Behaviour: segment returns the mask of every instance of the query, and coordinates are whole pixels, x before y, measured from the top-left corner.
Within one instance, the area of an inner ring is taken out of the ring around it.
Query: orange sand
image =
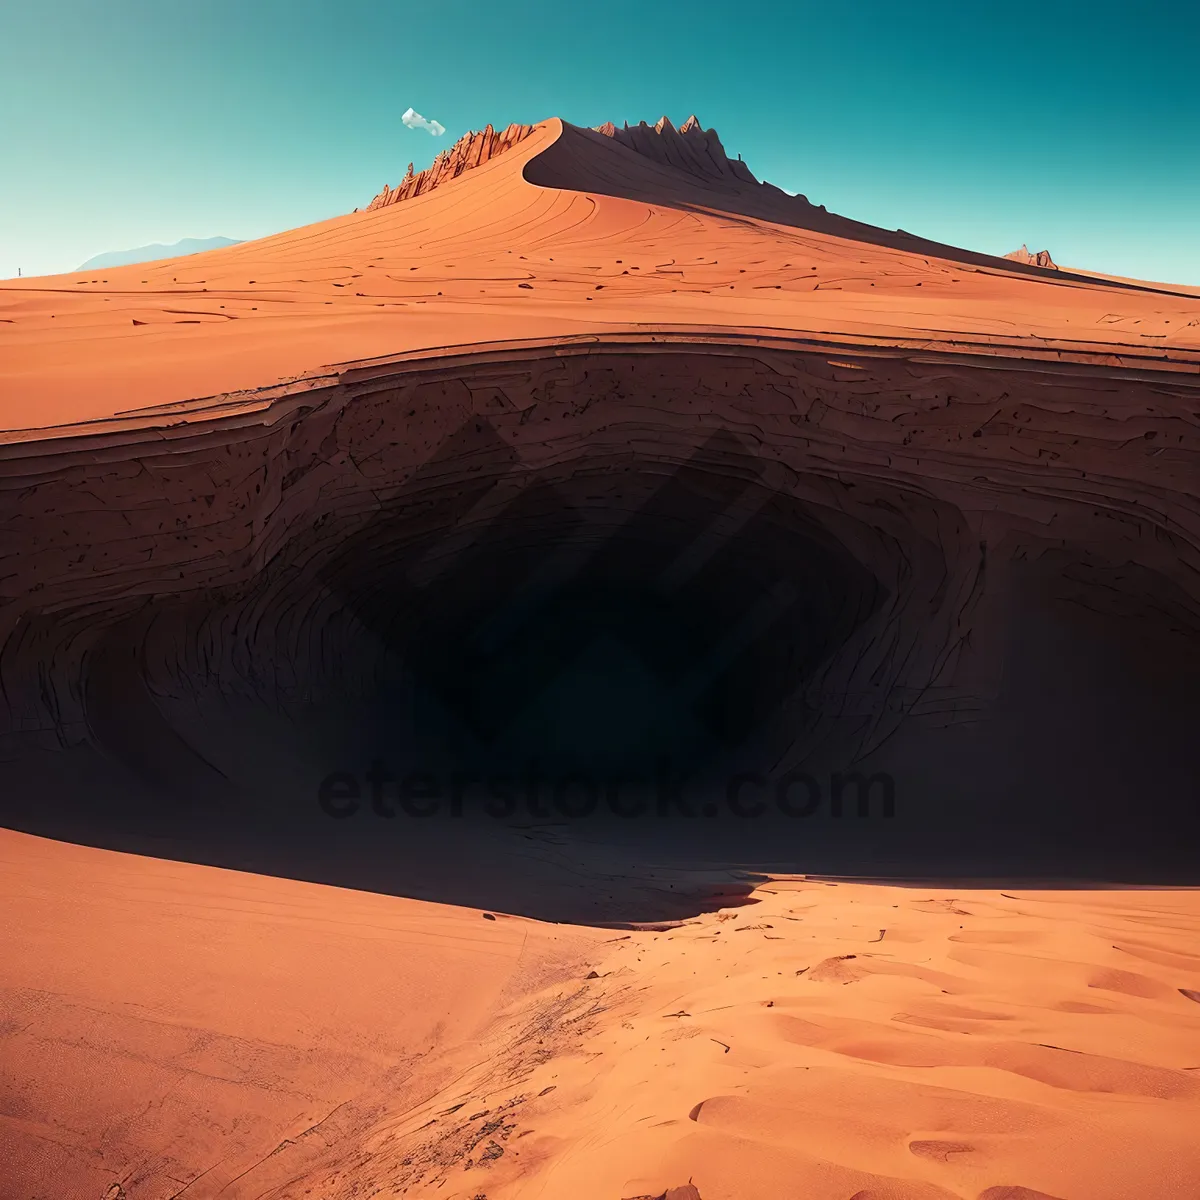
[[[608,147],[620,188],[651,200],[631,200],[576,188],[598,169],[588,135],[553,118],[508,151],[428,194],[248,243],[171,261],[0,283],[0,432],[94,421],[133,410],[274,384],[356,359],[424,354],[500,341],[614,336],[632,331],[787,335],[811,341],[935,347],[950,353],[1014,353],[1176,366],[1200,374],[1200,289],[1106,282],[994,260],[984,266],[897,248],[916,241],[836,218],[781,195],[761,197],[751,185],[709,191],[622,147]],[[524,168],[553,146],[560,154],[538,172],[562,186],[527,183]],[[834,237],[821,226],[884,239],[896,245]],[[740,205],[767,217],[719,211]]]
[[[380,1113],[398,1114],[454,1083],[477,1031],[488,1027],[501,1007],[536,992],[595,942],[598,934],[508,918],[486,921],[477,912],[78,847],[0,830],[0,889],[7,927],[0,964],[0,1046],[5,1098],[0,1114],[0,1197],[98,1199],[117,1181],[133,1200],[165,1198],[192,1182],[188,1197],[257,1195],[276,1163],[262,1161],[290,1139],[289,1164],[371,1125]]]
[[[9,930],[0,970],[4,1104],[0,1132],[0,1195],[95,1200],[119,1183],[128,1199],[382,1196],[604,1200],[656,1195],[691,1180],[704,1200],[921,1198],[1115,1200],[1195,1196],[1200,1174],[1200,1004],[1179,989],[1200,989],[1200,893],[1189,891],[998,892],[787,880],[761,886],[754,903],[658,931],[585,930],[119,854],[0,833],[0,896]]]

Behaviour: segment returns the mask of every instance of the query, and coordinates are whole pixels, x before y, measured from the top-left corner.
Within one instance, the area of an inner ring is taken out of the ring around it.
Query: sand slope
[[[1200,297],[1194,289],[1120,284],[959,253],[934,244],[846,220],[757,184],[697,181],[604,136],[551,119],[504,153],[429,193],[259,240],[180,259],[80,274],[7,281],[0,286],[0,429],[21,430],[89,421],[172,402],[263,386],[353,360],[518,339],[545,342],[572,336],[674,328],[691,332],[761,330],[825,337],[832,333],[884,344],[936,345],[950,351],[1021,352],[1178,366],[1193,376],[1200,368]]]
[[[118,1183],[129,1200],[216,1197],[570,1197],[591,1200],[657,1195],[691,1180],[704,1200],[964,1198],[1098,1200],[1193,1196],[1200,1181],[1200,1004],[1179,989],[1200,993],[1200,894],[1193,891],[1002,892],[787,880],[762,885],[753,905],[708,914],[671,929],[625,933],[565,927],[79,848],[4,833],[2,898],[10,930],[2,963],[4,1093],[0,1195],[96,1199]]]
[[[530,1072],[528,1047],[519,1041],[506,1055],[517,1078],[505,1082],[502,1058],[478,1084],[443,1096],[485,1112],[453,1134],[469,1143],[493,1121],[492,1142],[506,1152],[467,1170],[443,1157],[449,1131],[412,1117],[368,1142],[372,1169],[408,1158],[426,1173],[400,1176],[412,1194],[463,1197],[652,1197],[690,1180],[705,1200],[985,1197],[992,1200],[1047,1196],[1093,1200],[1193,1195],[1200,1179],[1200,1153],[1192,1137],[1200,1111],[1200,1007],[1176,989],[1200,978],[1195,892],[1001,893],[782,881],[761,889],[759,906],[709,915],[674,931],[637,934],[612,946],[570,1011],[587,1028],[566,1038],[560,1055]],[[315,1176],[319,1189],[335,1189],[333,1174]]]
[[[452,1052],[465,1047],[503,1005],[542,986],[595,940],[597,934],[461,910],[77,847],[0,831],[0,888],[6,923],[0,966],[0,1193],[7,1200],[99,1200],[117,1182],[131,1200],[164,1200],[188,1186],[187,1197],[258,1195],[275,1151],[291,1166],[347,1137],[382,1111],[393,1113],[425,1100],[458,1071]]]

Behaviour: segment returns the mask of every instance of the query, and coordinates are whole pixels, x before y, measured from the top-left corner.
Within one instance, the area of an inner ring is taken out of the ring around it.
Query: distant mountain
[[[184,256],[208,250],[239,244],[240,240],[221,237],[204,239],[185,238],[171,245],[153,244],[127,250],[99,254],[80,265],[79,271],[105,268]]]

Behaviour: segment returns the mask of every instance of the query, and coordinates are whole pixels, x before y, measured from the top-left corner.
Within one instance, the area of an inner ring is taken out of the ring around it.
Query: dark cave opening
[[[783,839],[773,806],[764,825],[729,803],[732,780],[763,778],[768,797],[796,744],[820,716],[803,696],[807,685],[877,613],[888,588],[827,528],[812,502],[765,484],[755,457],[737,440],[721,433],[673,460],[573,461],[496,486],[504,471],[464,473],[459,444],[452,472],[428,468],[353,533],[328,544],[301,577],[276,564],[240,593],[186,597],[113,624],[88,654],[84,693],[94,745],[83,752],[88,798],[63,794],[24,826],[112,846],[274,873],[571,919],[656,919],[714,895],[724,904],[746,890],[737,880],[767,856],[778,870],[797,858],[796,821]],[[302,613],[320,654],[284,664],[252,635],[244,639],[240,693],[218,678],[205,690],[186,663],[162,687],[147,664],[204,629],[260,628],[280,612]],[[632,878],[606,892],[578,885],[589,875],[610,879],[612,861],[631,863]],[[734,799],[753,808],[756,788],[742,783]],[[277,685],[279,667],[296,667],[286,691]],[[645,864],[655,863],[675,881],[663,884]],[[526,864],[532,841],[537,868],[514,877]],[[548,839],[561,863],[544,861]]]
[[[33,732],[7,734],[3,823],[37,833],[139,852],[563,920],[655,920],[741,893],[744,879],[768,871],[910,879],[1182,882],[1196,875],[1198,774],[1187,747],[1200,713],[1200,625],[1162,537],[1136,543],[1084,499],[1027,514],[980,476],[955,485],[815,452],[791,418],[773,442],[734,417],[692,422],[686,392],[669,403],[634,373],[621,387],[645,406],[623,425],[597,417],[582,381],[554,434],[532,428],[519,408],[492,420],[471,416],[421,444],[410,428],[400,440],[394,396],[360,398],[344,440],[355,470],[337,464],[273,532],[253,569],[229,583],[180,583],[174,595],[149,590],[32,615],[4,648],[7,693]],[[768,402],[740,377],[728,389],[755,414]],[[314,471],[329,458],[334,432],[312,432]],[[305,474],[282,457],[278,497]],[[229,528],[245,530],[247,508],[230,501]],[[652,400],[675,422],[655,426]],[[254,472],[238,476],[258,500]]]
[[[430,571],[430,541],[407,542],[403,508],[375,523],[322,574],[356,619],[377,638],[381,654],[404,679],[380,748],[428,770],[510,775],[533,764],[560,777],[647,779],[667,765],[716,777],[734,766],[764,768],[763,756],[784,756],[807,721],[795,698],[817,667],[834,656],[878,606],[882,584],[816,523],[803,503],[733,475],[713,474],[690,465],[660,476],[632,470],[533,482],[482,522]]]

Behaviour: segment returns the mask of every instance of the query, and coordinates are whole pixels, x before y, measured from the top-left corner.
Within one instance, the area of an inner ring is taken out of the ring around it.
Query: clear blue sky
[[[70,270],[93,254],[189,236],[250,238],[352,210],[415,161],[418,170],[466,129],[557,115],[580,124],[699,115],[759,176],[845,215],[999,254],[1026,242],[1070,266],[1200,285],[1200,1],[971,0],[714,3],[435,0],[404,4],[361,0],[0,0],[0,277]],[[446,126],[444,138],[406,129],[399,119],[408,106]]]

